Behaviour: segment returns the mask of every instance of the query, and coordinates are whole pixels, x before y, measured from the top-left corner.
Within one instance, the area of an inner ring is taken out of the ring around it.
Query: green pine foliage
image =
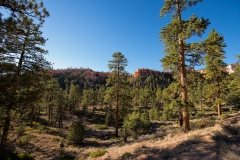
[[[106,154],[107,152],[108,151],[103,149],[99,149],[95,151],[90,153],[90,155],[88,155],[92,158],[95,158],[100,157]]]
[[[135,137],[139,135],[140,134],[146,133],[150,128],[150,122],[148,118],[142,114],[138,112],[134,112],[130,114],[129,114],[125,120],[124,121],[123,125],[121,129],[121,134],[125,142],[127,141],[127,137],[131,136]]]
[[[220,117],[221,113],[221,104],[226,102],[227,81],[226,81],[228,74],[225,70],[226,64],[223,60],[225,57],[225,53],[223,49],[227,45],[225,44],[224,43],[224,36],[220,35],[213,29],[206,40],[205,41],[207,47],[206,52],[205,60],[206,64],[206,79],[208,83],[208,84],[204,86],[207,93],[206,97],[209,102],[212,102],[212,105],[217,105],[218,109],[218,114]]]
[[[130,93],[130,82],[128,79],[128,74],[125,70],[125,66],[126,67],[128,62],[124,55],[120,52],[115,52],[112,56],[113,60],[110,60],[108,66],[111,72],[108,77],[107,81],[107,85],[108,87],[106,90],[105,98],[104,101],[109,104],[115,107],[116,108],[115,113],[115,136],[118,137],[119,120],[125,117],[123,116],[127,114],[123,112],[128,112],[128,111],[131,106],[131,101],[132,99]]]
[[[186,117],[183,122],[184,130],[186,131],[190,130],[189,122],[188,97],[188,91],[186,82],[188,82],[186,72],[187,72],[186,67],[187,65],[191,66],[200,65],[203,63],[203,55],[204,51],[202,42],[198,43],[186,43],[191,37],[196,36],[201,37],[204,33],[205,30],[210,23],[208,19],[200,18],[193,14],[189,19],[185,20],[182,19],[182,12],[201,1],[202,0],[166,0],[160,12],[160,18],[167,14],[172,13],[171,22],[164,27],[161,28],[160,35],[160,40],[164,43],[164,47],[165,57],[161,61],[164,68],[166,70],[174,71],[176,80],[181,86],[180,88],[182,97],[181,98],[184,103],[184,112],[186,113]]]
[[[17,118],[24,117],[20,113],[24,113],[28,112],[30,107],[34,109],[34,104],[39,102],[42,96],[42,93],[44,89],[44,83],[49,77],[48,71],[52,65],[43,57],[49,52],[41,47],[45,45],[46,40],[42,35],[41,27],[43,26],[44,18],[50,15],[49,14],[44,7],[43,2],[29,1],[14,1],[2,1],[0,6],[5,8],[9,16],[0,17],[1,35],[0,33],[1,44],[0,64],[1,72],[5,74],[0,77],[0,87],[1,89],[0,94],[3,95],[1,99],[1,110],[5,116],[1,121],[3,121],[3,131],[1,137],[1,146],[5,147],[7,140],[10,122],[14,114]]]
[[[235,106],[239,111],[240,107],[240,89],[239,91],[240,87],[240,65],[238,64],[234,64],[239,66],[236,67],[236,68],[234,73],[229,76],[229,81],[230,83],[228,85],[228,89],[230,90],[230,94],[228,94],[227,99],[227,105],[231,105]]]
[[[82,142],[84,138],[85,134],[85,130],[84,126],[81,121],[77,121],[79,122],[73,122],[71,126],[70,125],[69,134],[67,136],[67,140],[68,140],[74,143],[78,144],[82,144]]]

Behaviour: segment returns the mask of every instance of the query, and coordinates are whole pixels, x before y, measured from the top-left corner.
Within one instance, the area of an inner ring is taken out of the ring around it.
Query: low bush
[[[53,137],[52,140],[54,141],[58,141],[61,140],[57,137]]]
[[[18,142],[17,141],[17,145],[22,146],[28,144],[30,141],[34,136],[29,134],[22,136]]]
[[[106,125],[114,124],[114,120],[113,111],[111,109],[107,109],[109,110],[107,111],[105,117],[105,121]]]
[[[201,112],[197,112],[195,116],[197,118],[204,118],[205,114],[202,110]]]
[[[60,160],[74,160],[75,158],[75,156],[71,155],[65,155],[61,157],[60,156]]]
[[[33,156],[31,154],[25,153],[11,153],[9,156],[5,157],[1,157],[1,154],[0,157],[1,159],[12,160],[34,160]]]
[[[102,156],[107,153],[107,150],[101,149],[99,149],[93,152],[91,152],[89,156],[92,158],[96,158]]]
[[[81,144],[84,138],[85,134],[85,130],[84,126],[83,126],[81,121],[76,122],[72,123],[71,127],[70,125],[70,130],[68,135],[67,136],[67,140],[71,141],[72,142],[77,144]]]
[[[122,140],[124,138],[120,137],[114,137],[116,136],[110,138],[111,141],[119,140]]]
[[[101,130],[108,129],[108,127],[104,124],[98,124],[94,127],[97,129]]]
[[[218,117],[221,119],[225,119],[229,117],[225,114],[222,114]]]
[[[122,160],[131,160],[132,158],[131,159],[132,154],[128,152],[125,152],[121,157]]]
[[[153,107],[155,108],[151,108],[149,111],[149,116],[150,120],[157,120],[159,117],[159,111],[157,107]]]
[[[133,112],[133,113],[128,115],[126,119],[125,119],[120,133],[124,140],[124,142],[127,142],[127,137],[131,136],[133,137],[137,137],[138,135],[146,132],[149,131],[150,127],[150,123],[149,119],[144,119],[144,116],[137,112]]]
[[[19,159],[24,160],[33,160],[34,159],[32,155],[30,154],[25,153],[21,153],[17,155]]]
[[[25,133],[26,129],[25,131],[26,124],[24,123],[20,125],[19,126],[16,131],[16,132],[18,136],[21,136]]]

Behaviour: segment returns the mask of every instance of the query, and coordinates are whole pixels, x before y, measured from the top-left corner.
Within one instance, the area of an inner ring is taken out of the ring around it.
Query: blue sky
[[[97,71],[108,71],[108,61],[112,59],[112,54],[118,51],[122,52],[128,60],[128,65],[125,69],[132,74],[138,68],[146,68],[158,70],[163,70],[159,60],[164,56],[162,43],[159,39],[159,32],[161,28],[170,22],[170,15],[163,18],[159,18],[159,12],[163,5],[164,0],[77,0],[67,1],[60,0],[56,1],[50,0],[43,0],[46,8],[50,13],[50,17],[46,19],[44,26],[42,29],[44,36],[49,39],[45,47],[50,52],[46,58],[53,63],[53,69],[72,67],[78,67],[90,68]],[[194,13],[199,17],[208,18],[211,23],[203,37],[199,38],[194,38],[194,40],[199,41],[207,37],[212,28],[224,36],[227,47],[225,48],[226,56],[225,62],[229,64],[237,61],[235,56],[240,53],[240,0],[206,0],[182,13],[185,20]]]

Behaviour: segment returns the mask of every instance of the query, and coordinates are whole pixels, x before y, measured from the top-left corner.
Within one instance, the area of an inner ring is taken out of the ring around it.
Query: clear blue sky
[[[46,57],[50,62],[54,63],[54,69],[72,67],[87,67],[97,71],[108,71],[108,61],[112,59],[112,54],[117,51],[122,52],[129,61],[126,70],[132,74],[136,68],[146,68],[158,70],[163,70],[159,60],[164,56],[162,43],[159,39],[159,32],[161,28],[170,22],[170,16],[159,18],[159,12],[163,5],[164,0],[74,0],[68,1],[58,0],[43,0],[46,8],[50,13],[50,17],[46,19],[43,29],[44,37],[49,38],[45,47],[49,51],[49,55]],[[189,9],[183,13],[183,19],[190,17],[193,13],[200,17],[208,18],[211,23],[203,37],[194,39],[198,41],[202,40],[207,37],[212,28],[224,36],[227,47],[225,48],[226,56],[225,62],[229,64],[237,61],[235,56],[240,53],[240,0],[205,0],[196,6]]]

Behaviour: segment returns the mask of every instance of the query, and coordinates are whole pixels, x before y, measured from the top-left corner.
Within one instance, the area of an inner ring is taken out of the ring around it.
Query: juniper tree
[[[227,77],[227,73],[225,70],[226,64],[223,60],[225,57],[225,53],[223,49],[227,45],[225,44],[224,43],[224,38],[223,36],[218,34],[213,28],[212,30],[208,37],[205,41],[207,47],[206,50],[205,63],[206,61],[206,78],[208,81],[208,85],[205,87],[207,91],[207,98],[212,99],[214,99],[214,103],[217,104],[218,112],[218,116],[222,115],[221,114],[221,103],[225,102],[226,101],[226,97],[225,93],[227,88],[226,83],[224,83]]]
[[[193,36],[198,35],[196,36],[201,36],[206,28],[209,24],[208,19],[201,18],[197,18],[194,14],[187,20],[182,20],[182,12],[188,8],[193,6],[202,1],[203,0],[165,0],[164,5],[160,12],[160,17],[162,17],[169,13],[173,13],[171,23],[167,24],[167,26],[162,28],[160,32],[160,39],[163,41],[165,49],[164,52],[166,53],[164,58],[161,60],[163,67],[180,72],[179,78],[181,85],[181,95],[185,108],[183,116],[184,120],[184,130],[187,131],[190,129],[189,123],[188,104],[188,100],[186,78],[186,64],[189,63],[192,65],[196,65],[201,64],[202,60],[202,55],[203,51],[201,47],[201,43],[194,43],[188,44],[186,41]]]
[[[129,92],[123,91],[126,89],[130,87],[130,85],[127,79],[127,72],[125,71],[125,67],[126,67],[128,62],[124,55],[120,52],[116,52],[112,55],[113,59],[109,61],[108,68],[110,69],[111,73],[108,78],[107,81],[107,85],[110,87],[106,89],[105,102],[112,103],[116,107],[115,116],[115,136],[118,137],[118,132],[119,124],[118,126],[119,120],[119,107],[122,106],[120,105],[125,103],[130,104],[124,101],[129,101],[129,96],[127,95],[131,93]]]

